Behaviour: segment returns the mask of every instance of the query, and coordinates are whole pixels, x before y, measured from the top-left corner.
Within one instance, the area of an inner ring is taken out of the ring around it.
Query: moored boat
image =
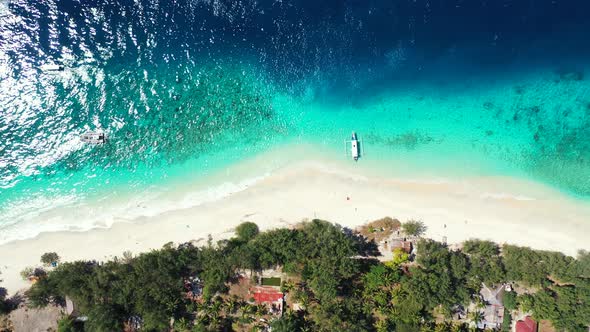
[[[81,135],[81,141],[92,144],[102,144],[106,142],[106,136],[104,132],[100,131],[90,131]]]
[[[352,132],[351,143],[351,152],[352,158],[356,161],[358,161],[360,155],[359,152],[359,142],[357,138],[357,136],[355,132]]]

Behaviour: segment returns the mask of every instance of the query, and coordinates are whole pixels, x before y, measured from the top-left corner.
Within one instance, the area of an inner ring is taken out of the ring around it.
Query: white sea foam
[[[177,210],[189,208],[219,200],[244,190],[265,178],[268,174],[233,182],[226,182],[192,191],[180,192],[174,192],[163,188],[151,187],[140,193],[125,196],[107,197],[91,200],[82,200],[73,195],[51,199],[40,198],[27,202],[17,208],[5,212],[0,218],[4,221],[0,229],[0,244],[18,240],[22,240],[35,237],[42,233],[64,231],[82,232],[98,228],[109,228],[116,222],[131,222],[140,217],[150,217]]]

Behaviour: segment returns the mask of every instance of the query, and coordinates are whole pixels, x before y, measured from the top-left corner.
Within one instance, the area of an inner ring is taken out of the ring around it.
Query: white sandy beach
[[[174,210],[152,216],[139,218],[131,222],[120,220],[107,229],[97,229],[84,232],[57,232],[40,234],[37,238],[11,242],[0,246],[0,268],[3,281],[0,285],[12,293],[27,286],[18,273],[25,267],[39,265],[39,258],[44,252],[55,251],[66,261],[81,259],[107,260],[128,250],[135,253],[157,248],[170,241],[178,243],[194,240],[204,241],[210,233],[215,239],[231,236],[233,227],[245,220],[256,222],[262,229],[281,227],[307,219],[322,218],[351,228],[388,215],[403,220],[420,219],[429,227],[426,236],[441,241],[444,235],[451,244],[471,238],[479,238],[543,249],[560,251],[574,256],[579,249],[590,249],[590,206],[539,184],[505,177],[473,177],[461,179],[408,179],[379,175],[367,168],[351,163],[330,161],[326,158],[313,157],[300,160],[279,168],[242,190],[196,206]],[[180,199],[188,193],[176,192],[171,197]]]

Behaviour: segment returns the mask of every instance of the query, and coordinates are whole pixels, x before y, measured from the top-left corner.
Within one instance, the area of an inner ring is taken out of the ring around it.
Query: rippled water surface
[[[590,196],[590,51],[588,5],[585,1],[320,1],[274,1],[136,0],[71,1],[1,0],[0,7],[0,229],[4,230],[1,241],[30,236],[33,229],[52,230],[60,222],[54,209],[108,199],[121,192],[133,194],[164,189],[169,178],[197,177],[284,142],[305,141],[339,149],[351,130],[358,131],[375,159],[402,159],[439,173],[505,174],[538,180],[584,200]],[[83,132],[98,129],[108,132],[109,144],[89,147],[78,139]],[[43,220],[16,234],[17,225]],[[63,65],[64,71],[47,71],[45,65]]]

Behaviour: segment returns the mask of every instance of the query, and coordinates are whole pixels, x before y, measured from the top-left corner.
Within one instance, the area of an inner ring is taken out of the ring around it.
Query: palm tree
[[[254,321],[255,320],[252,316],[248,315],[245,315],[243,312],[242,315],[239,320],[240,323],[244,324],[248,324]]]
[[[204,306],[202,311],[200,315],[201,316],[199,320],[205,324],[208,325],[214,325],[220,322],[220,317],[219,313],[220,309],[220,304],[211,303],[208,305]]]
[[[166,305],[166,309],[170,312],[174,312],[176,309],[180,301],[178,300],[180,299],[173,299],[169,301],[167,301]]]
[[[267,307],[264,305],[260,304],[256,306],[255,307],[256,316],[259,318],[264,315],[268,313]]]
[[[284,292],[291,292],[294,288],[295,290],[295,285],[294,283],[290,281],[287,281],[283,283],[282,287]]]
[[[208,325],[209,321],[209,318],[205,312],[203,312],[196,315],[194,322],[195,325],[204,326]]]
[[[255,310],[254,306],[248,303],[246,303],[242,308],[242,312],[243,314],[247,314],[249,315],[255,312]]]
[[[240,321],[245,324],[247,324],[253,321],[254,321],[254,317],[252,317],[252,315],[254,312],[255,308],[250,304],[245,304],[241,309],[241,316]]]
[[[183,317],[176,321],[175,320],[173,331],[176,332],[189,332],[190,330],[190,322],[185,318]]]
[[[484,314],[481,312],[477,310],[476,311],[470,312],[468,315],[468,319],[477,327],[478,324],[484,320]]]
[[[450,329],[451,332],[465,332],[465,325],[462,323],[461,323],[452,324],[452,325]]]
[[[224,302],[226,310],[228,315],[233,314],[237,308],[238,304],[238,300],[237,296],[233,295],[230,297]]]
[[[213,306],[217,307],[219,310],[223,304],[223,300],[220,296],[216,296],[213,300],[212,303],[213,301]]]
[[[221,325],[222,319],[217,315],[218,316],[211,317],[209,328],[212,330],[217,331],[221,329]]]
[[[422,332],[429,332],[433,331],[433,324],[429,323],[424,323],[426,324],[422,324],[419,331]]]
[[[451,330],[452,325],[450,322],[446,322],[446,321],[442,323],[436,325],[434,331],[437,332],[446,332]]]
[[[378,332],[384,332],[389,330],[389,328],[388,324],[386,320],[382,319],[383,320],[380,320],[375,323],[375,327]]]
[[[475,307],[478,309],[484,309],[486,305],[485,303],[480,296],[477,296],[474,301]]]

